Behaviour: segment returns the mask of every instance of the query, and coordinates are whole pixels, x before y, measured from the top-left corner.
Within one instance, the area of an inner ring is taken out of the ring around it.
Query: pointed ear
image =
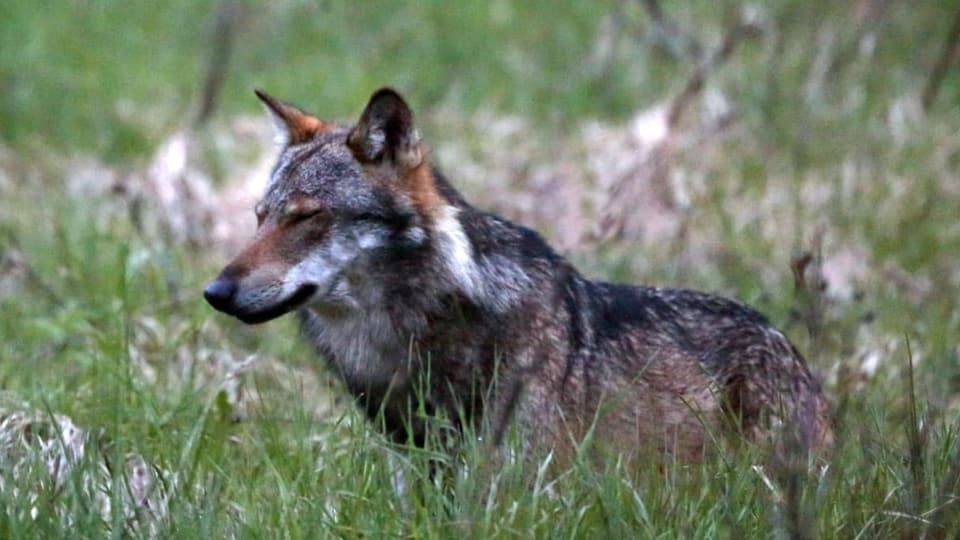
[[[394,166],[409,170],[419,165],[423,161],[419,135],[414,125],[412,112],[402,97],[391,88],[383,88],[373,94],[358,123],[349,134],[347,143],[357,160],[365,164],[376,164],[388,162]]]
[[[316,118],[293,105],[277,99],[256,88],[255,95],[261,100],[272,117],[278,141],[283,145],[303,143],[317,134],[330,129],[331,125]]]

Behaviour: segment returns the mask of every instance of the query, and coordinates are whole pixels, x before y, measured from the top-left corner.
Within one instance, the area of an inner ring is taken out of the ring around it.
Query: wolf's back
[[[690,290],[641,287],[595,283],[592,288],[597,335],[609,341],[612,349],[625,348],[623,356],[610,356],[609,361],[623,363],[642,378],[656,358],[670,357],[659,376],[671,379],[670,387],[680,394],[693,390],[703,382],[699,374],[690,375],[687,358],[695,360],[697,368],[708,376],[713,395],[709,405],[753,439],[770,438],[775,427],[791,429],[789,435],[808,447],[820,447],[832,439],[828,415],[829,407],[818,380],[812,373],[802,355],[762,314],[746,305],[727,298]]]

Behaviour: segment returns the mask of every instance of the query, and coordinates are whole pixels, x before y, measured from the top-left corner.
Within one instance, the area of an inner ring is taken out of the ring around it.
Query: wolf
[[[203,291],[211,307],[253,325],[298,311],[304,332],[362,409],[392,440],[422,446],[435,425],[460,433],[474,433],[497,449],[504,445],[505,434],[515,429],[525,449],[570,457],[587,435],[620,453],[646,452],[697,460],[722,430],[761,442],[787,433],[804,448],[818,449],[832,438],[828,401],[818,381],[797,349],[757,311],[734,300],[691,290],[613,284],[586,279],[534,231],[472,206],[431,163],[407,102],[395,91],[386,87],[373,94],[355,126],[346,126],[322,120],[293,105],[256,91],[275,123],[281,149],[263,198],[256,206],[257,236]]]

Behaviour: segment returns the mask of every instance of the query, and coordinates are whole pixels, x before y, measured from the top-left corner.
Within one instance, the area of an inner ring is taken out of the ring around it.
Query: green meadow
[[[0,538],[955,538],[960,530],[960,70],[958,8],[942,2],[688,2],[620,1],[360,2],[141,2],[8,0],[0,8]],[[660,459],[626,465],[583,458],[561,468],[545,459],[489,464],[489,451],[473,436],[458,454],[391,446],[354,408],[322,360],[300,338],[293,316],[252,328],[214,312],[200,291],[254,231],[251,197],[270,169],[271,130],[251,90],[259,87],[333,121],[354,122],[372,92],[386,84],[404,92],[439,165],[470,201],[535,227],[592,278],[709,290],[754,304],[790,336],[822,378],[834,404],[837,440],[831,455],[807,462],[743,444],[694,464]]]

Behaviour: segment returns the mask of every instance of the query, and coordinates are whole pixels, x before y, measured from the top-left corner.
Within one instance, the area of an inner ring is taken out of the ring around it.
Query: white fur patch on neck
[[[459,209],[451,205],[445,205],[439,212],[435,223],[440,249],[440,254],[455,283],[461,287],[470,297],[478,297],[482,291],[479,273],[471,244],[458,218]]]
[[[505,254],[495,253],[484,256],[474,253],[472,244],[466,234],[458,217],[459,209],[453,206],[447,205],[442,208],[438,214],[435,224],[441,258],[455,284],[470,298],[478,304],[499,312],[505,312],[517,306],[532,289],[532,280],[519,262]]]

